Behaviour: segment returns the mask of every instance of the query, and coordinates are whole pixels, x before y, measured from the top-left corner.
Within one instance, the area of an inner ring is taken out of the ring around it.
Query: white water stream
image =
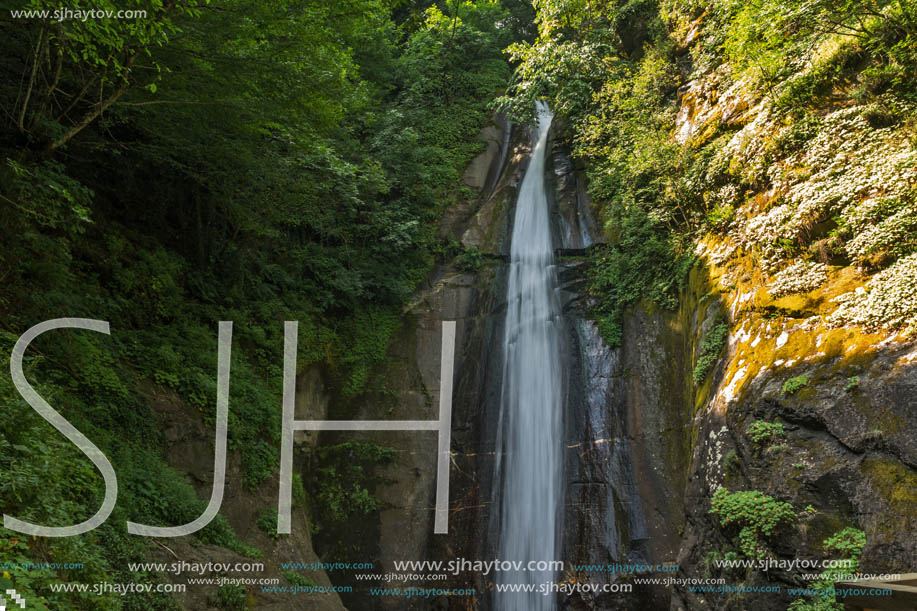
[[[537,136],[531,159],[519,191],[511,241],[510,271],[508,283],[501,407],[497,440],[497,481],[501,482],[498,557],[501,561],[546,562],[559,560],[560,551],[563,439],[561,354],[559,340],[561,319],[553,245],[545,184],[545,163],[548,131],[553,117],[547,105],[539,102]],[[534,584],[536,591],[531,593],[495,593],[496,611],[553,611],[556,597],[537,592],[541,585],[555,580],[554,571],[532,570],[501,572],[497,577],[499,584]]]

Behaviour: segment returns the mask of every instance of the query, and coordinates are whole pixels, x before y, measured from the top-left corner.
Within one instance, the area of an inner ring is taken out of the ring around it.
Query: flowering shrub
[[[772,192],[778,196],[777,204],[762,214],[748,209],[749,220],[737,228],[733,236],[738,243],[759,253],[763,267],[769,272],[792,251],[785,246],[808,241],[815,226],[834,217],[839,224],[835,241],[855,262],[860,263],[875,255],[901,256],[917,250],[917,206],[914,202],[914,190],[917,185],[917,150],[898,126],[875,128],[865,119],[861,107],[852,107],[836,111],[826,116],[805,144],[798,151],[771,165],[764,171],[772,184]],[[724,149],[724,154],[733,155],[732,163],[748,169],[772,155],[764,134],[777,132],[777,142],[785,131],[794,129],[792,125],[780,127],[764,108],[757,118],[738,132]]]
[[[902,137],[896,128],[873,129],[863,117],[859,108],[855,107],[837,111],[825,117],[823,127],[806,149],[786,160],[786,165],[810,168],[813,173],[805,179],[794,184],[784,184],[787,202],[795,205],[797,214],[787,228],[791,231],[800,229],[807,223],[819,218],[826,213],[845,210],[849,206],[859,204],[865,196],[877,193],[896,194],[908,189],[917,178],[917,153],[908,141]]]
[[[768,285],[768,289],[773,298],[794,293],[808,292],[822,285],[827,280],[827,268],[824,264],[804,260],[800,260],[776,274],[773,281]]]
[[[767,176],[769,161],[767,152],[768,144],[761,135],[775,132],[779,129],[777,125],[777,114],[772,111],[772,104],[764,102],[750,122],[737,132],[733,136],[712,161],[717,164],[730,166],[740,171],[744,180],[749,184],[761,181]]]
[[[746,247],[754,247],[762,254],[762,266],[766,269],[772,268],[781,257],[782,250],[778,248],[778,240],[784,235],[784,229],[794,216],[795,212],[793,206],[783,203],[771,208],[768,212],[755,216],[749,220],[741,232],[738,240]]]
[[[897,198],[872,198],[855,207],[851,207],[841,216],[841,222],[845,232],[853,233],[853,237],[844,245],[844,249],[853,261],[861,263],[871,256],[885,254],[896,256],[903,256],[917,250],[917,208],[913,198],[901,197]]]
[[[917,252],[899,260],[889,268],[876,274],[865,286],[841,295],[833,300],[840,305],[826,320],[831,326],[858,325],[870,329],[908,327],[917,326]]]

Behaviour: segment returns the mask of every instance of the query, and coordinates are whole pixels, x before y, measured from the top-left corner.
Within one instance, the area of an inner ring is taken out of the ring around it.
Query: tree
[[[198,3],[187,0],[136,0],[130,9],[109,0],[73,2],[67,10],[48,0],[32,0],[21,8],[30,16],[20,19],[13,15],[4,28],[9,34],[2,51],[9,56],[3,70],[7,73],[7,89],[0,94],[4,102],[4,114],[11,127],[49,153],[65,145],[119,100],[131,87],[143,87],[155,92],[164,67],[153,57],[153,51],[180,30],[174,21],[183,16],[199,16]],[[124,15],[127,9],[132,17],[98,17],[98,15]],[[18,83],[16,94],[12,94],[13,83]]]

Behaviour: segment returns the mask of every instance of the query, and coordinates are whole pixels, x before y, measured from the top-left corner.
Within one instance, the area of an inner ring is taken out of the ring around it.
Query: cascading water
[[[501,561],[553,561],[558,559],[561,524],[563,419],[562,414],[562,378],[560,344],[561,313],[544,176],[548,132],[553,116],[545,103],[539,102],[537,136],[530,163],[519,190],[511,242],[510,270],[508,282],[501,406],[497,439],[497,486],[501,485],[498,557]],[[496,593],[495,608],[499,611],[550,611],[555,608],[554,597],[536,593]],[[555,579],[554,571],[545,569],[498,572],[500,583],[535,584],[536,588]]]

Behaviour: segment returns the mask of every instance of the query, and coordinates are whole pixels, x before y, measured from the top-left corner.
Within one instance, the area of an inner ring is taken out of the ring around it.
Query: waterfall
[[[535,584],[535,590],[555,578],[553,570],[524,570],[529,561],[559,561],[561,524],[563,419],[562,414],[562,379],[560,345],[561,314],[545,183],[546,140],[553,115],[545,103],[537,104],[537,138],[530,161],[519,191],[512,234],[503,353],[502,395],[497,437],[497,479],[500,517],[498,559],[502,561],[524,561],[522,570],[497,573],[498,582],[510,584]],[[555,607],[555,597],[536,593],[496,593],[495,605],[496,611],[552,611]]]

